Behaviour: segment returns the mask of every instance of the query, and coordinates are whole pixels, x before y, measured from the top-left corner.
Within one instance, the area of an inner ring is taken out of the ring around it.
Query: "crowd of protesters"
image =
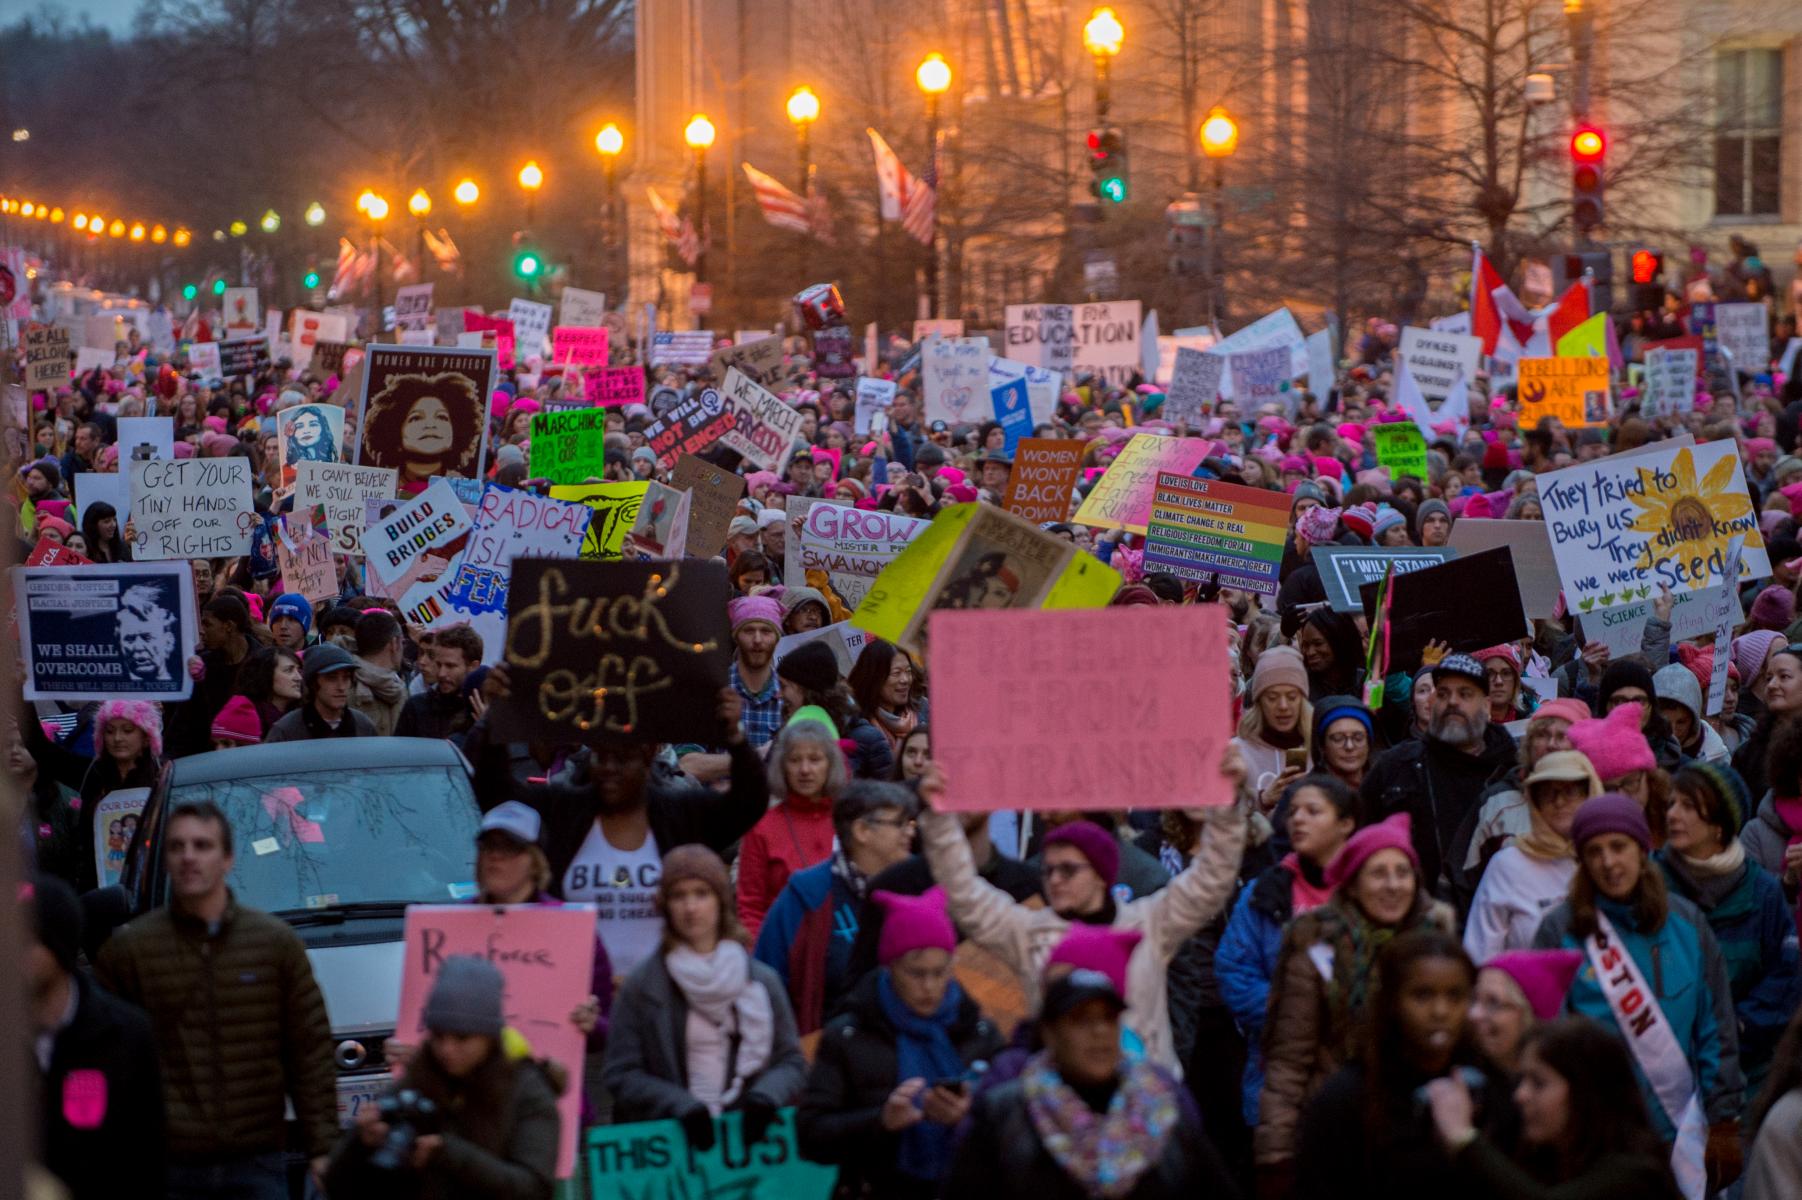
[[[337,596],[317,604],[283,586],[273,551],[191,565],[200,620],[188,701],[27,705],[5,759],[26,805],[17,828],[35,877],[23,899],[42,1160],[74,1196],[281,1197],[301,1172],[327,1196],[390,1195],[389,1125],[374,1105],[341,1130],[334,1111],[331,1025],[300,938],[286,922],[240,904],[228,885],[239,848],[219,807],[186,803],[164,818],[168,903],[113,929],[95,900],[94,810],[111,792],[153,786],[172,758],[288,741],[399,736],[449,740],[466,756],[483,816],[471,855],[479,903],[556,905],[592,901],[621,877],[643,882],[650,904],[598,919],[592,993],[572,1014],[596,1065],[582,1083],[587,1121],[678,1121],[691,1148],[706,1151],[725,1112],[757,1143],[790,1111],[800,1154],[835,1167],[844,1197],[1587,1197],[1802,1196],[1802,978],[1796,954],[1802,860],[1801,382],[1760,370],[1681,414],[1642,417],[1629,386],[1603,428],[1519,427],[1511,388],[1473,388],[1470,426],[1433,428],[1425,478],[1395,477],[1377,465],[1371,427],[1392,420],[1396,330],[1374,321],[1349,344],[1331,393],[1252,413],[1220,400],[1198,425],[1165,421],[1160,387],[1076,376],[1037,435],[1079,441],[1086,493],[1133,437],[1195,437],[1211,443],[1200,473],[1288,495],[1289,539],[1274,596],[1146,570],[1142,538],[1060,520],[1044,527],[1122,573],[1116,605],[1220,604],[1231,613],[1233,680],[1237,733],[1220,764],[1217,806],[1159,813],[1107,795],[1085,812],[951,814],[932,748],[932,683],[920,658],[872,638],[847,671],[821,641],[773,660],[778,639],[850,617],[827,574],[786,571],[787,499],[808,496],[928,518],[957,503],[1001,504],[1013,462],[1004,428],[926,421],[915,348],[892,338],[878,370],[899,384],[882,433],[856,434],[854,380],[822,378],[799,337],[770,384],[804,419],[784,474],[752,470],[726,538],[732,666],[724,690],[695,698],[731,730],[724,746],[520,745],[489,731],[488,707],[509,694],[509,674],[469,626],[416,628],[342,558]],[[1369,708],[1364,618],[1331,611],[1312,547],[1445,545],[1460,522],[1541,518],[1535,475],[1678,433],[1737,444],[1775,576],[1747,582],[1720,707],[1711,712],[1712,638],[1673,639],[1669,596],[1660,597],[1638,652],[1615,657],[1566,615],[1509,644],[1455,651],[1446,627],[1412,673],[1392,673]],[[346,400],[340,379],[278,360],[260,374],[212,387],[132,334],[112,362],[33,397],[11,504],[19,557],[51,541],[102,564],[132,560],[131,522],[104,502],[72,515],[71,478],[119,469],[119,419],[171,415],[177,456],[248,458],[264,513],[288,504],[273,439],[277,411]],[[565,1076],[505,1023],[501,972],[473,957],[447,963],[430,992],[421,1045],[388,1047],[399,1081],[450,1115],[407,1152],[416,1195],[551,1196]],[[507,372],[492,400],[490,479],[534,489],[528,417],[559,396],[560,379]],[[606,480],[665,478],[644,434],[660,413],[630,404],[607,414]],[[706,369],[649,367],[652,387],[693,395]]]

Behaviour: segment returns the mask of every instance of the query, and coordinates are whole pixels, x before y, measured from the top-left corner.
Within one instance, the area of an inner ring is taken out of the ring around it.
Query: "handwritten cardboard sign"
[[[909,517],[891,511],[858,509],[852,506],[817,503],[807,509],[796,540],[798,564],[802,570],[825,570],[831,573],[874,578],[932,523],[928,520]]]
[[[1396,422],[1366,426],[1366,432],[1373,440],[1379,466],[1389,469],[1392,480],[1407,476],[1425,480],[1428,473],[1426,443],[1418,425],[1413,422]]]
[[[989,417],[988,365],[991,355],[986,339],[933,337],[924,344],[921,357],[921,374],[926,421],[942,420],[952,424],[974,424]]]
[[[723,444],[761,468],[781,475],[785,470],[803,421],[803,415],[736,368],[728,370],[720,391],[733,418],[733,425],[720,437]]]
[[[1275,401],[1293,409],[1295,399],[1291,389],[1293,357],[1289,347],[1275,346],[1238,352],[1227,356],[1235,400],[1245,413],[1256,413],[1264,405]]]
[[[1122,528],[1135,533],[1146,533],[1158,474],[1165,472],[1189,475],[1207,454],[1211,443],[1197,438],[1178,438],[1142,433],[1130,438],[1076,512],[1074,522],[1101,528]]]
[[[692,557],[705,558],[718,554],[724,546],[729,525],[746,490],[744,477],[715,466],[693,455],[684,454],[679,458],[671,474],[672,486],[691,493],[685,552]]]
[[[519,557],[575,559],[583,544],[593,513],[585,504],[540,496],[528,491],[490,483],[483,488],[474,526],[444,595],[452,605],[473,613],[506,611],[509,566]]]
[[[1313,548],[1312,554],[1333,610],[1343,612],[1355,612],[1363,609],[1359,591],[1364,584],[1381,580],[1392,567],[1396,577],[1435,566],[1457,557],[1457,551],[1445,547],[1417,548],[1343,546],[1322,545]]]
[[[179,460],[141,460],[128,463],[134,558],[139,561],[227,557],[249,554],[252,534],[260,523],[252,500],[250,460],[243,458],[206,458]]]
[[[793,1109],[784,1108],[759,1142],[747,1145],[742,1132],[742,1114],[733,1110],[715,1119],[714,1144],[704,1152],[691,1147],[679,1121],[669,1120],[590,1127],[584,1143],[585,1174],[589,1184],[586,1200],[671,1200],[712,1198],[738,1200],[828,1200],[836,1184],[837,1168],[808,1161],[798,1152]]]
[[[1771,569],[1734,442],[1727,441],[1596,459],[1538,477],[1542,509],[1570,609],[1583,613],[1652,598],[1663,583],[1676,593],[1720,585],[1732,537],[1744,534],[1743,575],[1753,579],[1769,575]]]
[[[1402,329],[1398,348],[1421,392],[1427,399],[1440,400],[1445,398],[1460,375],[1467,380],[1476,378],[1478,361],[1482,351],[1482,339],[1473,336],[1407,326]]]
[[[1222,374],[1227,365],[1227,360],[1218,355],[1180,345],[1176,350],[1173,370],[1163,412],[1168,420],[1196,424],[1212,407],[1218,397]]]
[[[398,469],[312,461],[295,463],[294,511],[310,511],[317,505],[324,505],[328,527],[332,532],[338,554],[361,556],[361,532],[364,527],[367,499],[391,499],[396,493]]]
[[[1004,316],[1004,346],[1008,358],[1061,372],[1071,370],[1074,364],[1075,324],[1075,306],[1056,304],[1005,305]]]
[[[1116,300],[1075,306],[1072,320],[1073,352],[1072,369],[1079,374],[1091,374],[1112,386],[1124,386],[1134,374],[1143,370],[1141,343],[1144,319],[1142,302],[1138,300]]]
[[[712,355],[711,366],[714,376],[723,378],[728,370],[736,368],[756,382],[768,385],[779,373],[783,363],[783,338],[779,336],[768,336],[722,348]]]
[[[1701,351],[1692,349],[1656,349],[1645,353],[1645,388],[1641,395],[1640,412],[1643,417],[1687,413],[1693,410],[1697,379],[1700,369]]]
[[[490,710],[490,723],[505,740],[547,739],[560,743],[619,739],[717,744],[723,735],[710,700],[725,685],[732,644],[725,613],[730,592],[724,564],[697,560],[593,563],[574,560],[518,559],[513,562],[503,660],[511,673],[512,693]]]
[[[605,293],[573,287],[565,287],[561,293],[559,315],[561,323],[566,326],[593,327],[600,325],[606,313]]]
[[[553,310],[550,304],[515,297],[510,302],[507,318],[512,324],[515,337],[515,353],[521,360],[543,354],[545,342],[550,334]]]
[[[1522,428],[1534,428],[1543,417],[1555,417],[1567,428],[1605,425],[1612,412],[1609,379],[1609,363],[1605,357],[1578,356],[1547,358],[1521,358],[1518,363],[1518,394]]]
[[[579,1128],[586,1039],[570,1021],[570,1013],[590,996],[595,946],[595,911],[592,905],[578,904],[550,907],[529,904],[514,906],[468,905],[409,905],[406,909],[403,962],[395,1041],[419,1047],[428,1035],[423,1016],[431,988],[447,959],[471,954],[495,965],[505,980],[503,1007],[506,1024],[521,1034],[532,1047],[535,1056],[549,1058],[569,1071],[569,1084],[558,1099],[562,1130],[557,1175],[566,1177],[573,1171]]]
[[[546,479],[556,484],[570,484],[603,477],[605,469],[605,439],[607,413],[602,409],[589,408],[552,412],[539,412],[533,415],[531,423],[531,469],[536,477]]]
[[[932,617],[928,663],[934,685],[934,756],[945,765],[950,810],[1113,808],[1185,808],[1228,805],[1233,791],[1218,772],[1221,755],[1233,733],[1226,609],[1209,604],[1051,612],[938,612]],[[1099,743],[1116,752],[1097,757],[1091,751]]]
[[[1144,565],[1195,581],[1216,580],[1235,588],[1271,595],[1276,594],[1291,501],[1286,494],[1216,480],[1198,479],[1167,472],[1157,476],[1145,550]]]
[[[1034,523],[1061,522],[1067,519],[1081,461],[1083,444],[1072,439],[1024,438],[1019,443],[1003,503],[1006,510]]]
[[[589,367],[582,372],[583,395],[589,404],[596,407],[616,407],[628,404],[643,403],[645,399],[645,378],[643,368],[635,365],[615,367]]]
[[[898,392],[898,385],[895,381],[864,376],[858,379],[855,393],[854,432],[861,437],[874,432],[872,421],[878,413],[886,415]]]
[[[29,391],[51,390],[69,382],[72,359],[69,330],[56,326],[39,326],[26,331],[26,386]]]
[[[636,521],[637,514],[647,491],[647,481],[552,486],[550,490],[552,499],[580,503],[591,511],[590,523],[579,553],[580,558],[591,561],[616,560],[621,557],[623,540]]]
[[[299,593],[316,604],[339,594],[337,567],[332,551],[333,543],[331,537],[313,532],[310,526],[300,523],[290,525],[285,515],[280,522],[275,540],[278,563],[285,591]]]
[[[11,578],[23,661],[25,700],[64,699],[81,701],[119,697],[157,701],[186,700],[193,685],[184,663],[197,638],[196,607],[189,565],[186,561],[14,567]]]

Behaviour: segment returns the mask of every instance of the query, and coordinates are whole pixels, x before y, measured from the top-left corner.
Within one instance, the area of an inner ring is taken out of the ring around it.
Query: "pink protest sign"
[[[422,1014],[432,984],[447,958],[471,954],[492,962],[506,979],[504,1010],[506,1023],[530,1043],[534,1057],[549,1058],[569,1070],[569,1084],[558,1100],[562,1131],[557,1175],[567,1178],[573,1170],[579,1127],[586,1039],[570,1020],[571,1013],[589,997],[592,980],[596,916],[591,905],[560,906],[412,905],[406,909],[405,949],[395,1041],[417,1047],[427,1039]]]
[[[465,310],[465,332],[493,333],[498,351],[498,365],[503,369],[512,369],[515,365],[514,357],[515,337],[514,323],[508,318],[490,316]]]
[[[592,367],[582,371],[584,395],[590,406],[607,407],[645,402],[645,376],[643,368],[636,366]]]
[[[552,331],[552,366],[605,367],[609,360],[609,331],[602,327],[557,326]]]
[[[954,811],[1196,808],[1231,804],[1233,791],[1218,771],[1221,755],[1233,731],[1227,612],[1218,604],[1061,610],[946,610],[932,614],[928,637],[929,673],[934,685],[933,752],[947,772],[947,808]]]

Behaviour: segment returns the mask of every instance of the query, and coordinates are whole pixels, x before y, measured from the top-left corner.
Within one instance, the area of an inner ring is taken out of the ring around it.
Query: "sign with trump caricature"
[[[418,495],[434,477],[482,479],[485,469],[489,403],[496,377],[496,350],[371,345],[366,349],[364,385],[359,405],[356,464],[397,469],[399,495]]]

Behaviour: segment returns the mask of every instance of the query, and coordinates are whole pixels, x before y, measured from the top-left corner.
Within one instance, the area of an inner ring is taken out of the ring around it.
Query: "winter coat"
[[[351,707],[367,716],[375,727],[379,736],[394,735],[401,710],[407,699],[407,689],[397,673],[391,669],[378,666],[359,656],[356,661]]]
[[[1259,1123],[1254,1133],[1254,1155],[1260,1165],[1286,1162],[1296,1153],[1296,1137],[1305,1103],[1347,1060],[1352,1050],[1353,1025],[1364,1013],[1344,1011],[1335,1002],[1332,945],[1320,940],[1320,924],[1332,915],[1320,908],[1297,919],[1289,925],[1270,981],[1280,991],[1271,999],[1264,1032],[1266,1074],[1259,1102]],[[1416,928],[1436,928],[1449,933],[1455,929],[1455,917],[1449,906],[1423,897],[1397,933]]]
[[[304,703],[291,710],[271,727],[264,739],[265,744],[307,740],[328,740],[336,738],[377,736],[375,726],[368,717],[353,707],[346,707],[336,729],[326,724],[312,703]]]
[[[1795,885],[1786,880],[1785,855],[1790,839],[1796,835],[1777,810],[1773,793],[1766,791],[1759,805],[1755,818],[1747,822],[1740,832],[1739,839],[1749,858],[1785,885],[1786,894],[1795,895]]]
[[[1492,724],[1486,727],[1483,751],[1476,755],[1430,738],[1411,740],[1384,752],[1372,765],[1360,790],[1366,821],[1378,822],[1399,811],[1411,814],[1412,837],[1421,865],[1421,878],[1433,895],[1449,899],[1460,870],[1454,850],[1455,835],[1488,786],[1507,775],[1517,762],[1515,741],[1505,730]]]
[[[1247,1043],[1247,1058],[1242,1085],[1242,1107],[1247,1126],[1257,1126],[1260,1097],[1265,1075],[1262,1044],[1271,980],[1277,966],[1285,928],[1293,915],[1293,872],[1281,862],[1267,869],[1240,894],[1214,958],[1215,975],[1222,995]]]
[[[1021,903],[1041,894],[1041,879],[1039,873],[1017,860],[993,849],[988,859],[979,869],[980,877]],[[935,886],[929,866],[923,856],[915,855],[884,870],[870,880],[869,891],[884,891],[911,896],[921,895]],[[849,966],[849,975],[858,980],[877,967],[881,920],[860,920]],[[966,930],[956,928],[959,942],[968,939]]]
[[[1230,810],[1213,814],[1203,829],[1200,844],[1188,867],[1163,889],[1116,906],[1113,927],[1139,930],[1145,937],[1128,962],[1126,1022],[1143,1041],[1149,1061],[1178,1072],[1167,1007],[1167,964],[1184,942],[1224,908],[1233,894],[1246,836],[1244,815]],[[955,815],[929,811],[921,815],[925,852],[935,879],[946,893],[949,916],[974,941],[1006,961],[1022,979],[1029,1009],[1038,1007],[1040,975],[1049,956],[1071,923],[1049,908],[1028,908],[978,877],[968,842]]]
[[[1744,1200],[1789,1200],[1802,1195],[1802,1089],[1792,1089],[1777,1100],[1768,1111],[1746,1157]]]
[[[705,1106],[688,1090],[686,1040],[688,1006],[681,990],[671,978],[661,952],[648,959],[624,981],[613,1004],[609,1039],[603,1069],[603,1083],[614,1099],[614,1123],[683,1118]],[[773,1022],[772,1044],[765,1067],[748,1081],[738,1101],[740,1107],[754,1097],[777,1109],[793,1103],[803,1089],[807,1067],[800,1048],[792,1013],[781,980],[762,963],[750,963],[750,981],[769,993]]]
[[[1546,913],[1567,899],[1572,878],[1578,869],[1575,858],[1550,861],[1530,855],[1513,845],[1502,847],[1483,871],[1464,930],[1463,945],[1474,962],[1481,965],[1503,951],[1529,948]]]
[[[1655,931],[1637,928],[1630,907],[1607,900],[1597,901],[1652,992],[1689,1063],[1709,1125],[1738,1118],[1743,1105],[1743,1082],[1739,1060],[1737,1028],[1725,960],[1704,917],[1690,901],[1672,894],[1666,918]],[[1608,1029],[1618,1028],[1586,951],[1586,941],[1571,930],[1571,909],[1568,902],[1550,911],[1535,937],[1534,948],[1566,948],[1584,952],[1584,959],[1566,997],[1565,1011],[1594,1019]],[[1634,1061],[1634,1073],[1640,1083],[1654,1132],[1667,1144],[1675,1139],[1675,1127]]]
[[[939,1192],[941,1200],[1092,1200],[1091,1196],[1064,1171],[1047,1150],[1027,1107],[1023,1080],[1015,1080],[977,1095],[950,1172]],[[1206,1137],[1184,1089],[1178,1089],[1178,1123],[1169,1136],[1157,1164],[1145,1172],[1125,1200],[1193,1200],[1197,1197],[1229,1199],[1238,1193],[1229,1173]]]
[[[876,724],[860,714],[854,714],[841,732],[841,740],[851,741],[855,745],[848,761],[853,775],[858,778],[884,780],[889,778],[894,768],[894,751],[886,736]]]
[[[399,708],[392,732],[397,736],[459,740],[476,721],[467,697],[460,692],[445,693],[435,690],[406,697]]]
[[[31,1060],[39,1103],[38,1127],[44,1165],[64,1183],[72,1200],[108,1200],[131,1197],[162,1197],[166,1183],[164,1163],[164,1102],[155,1040],[148,1017],[139,1009],[105,992],[79,971],[70,976],[77,995],[72,1021],[54,1033],[48,1070],[38,1073],[35,1057]]]
[[[800,1151],[809,1160],[840,1166],[840,1186],[856,1196],[866,1184],[875,1198],[930,1198],[935,1188],[903,1177],[895,1168],[901,1137],[882,1128],[882,1105],[900,1082],[896,1031],[884,1013],[878,998],[878,974],[870,973],[852,990],[839,1014],[825,1025],[795,1118]],[[948,1034],[965,1066],[992,1059],[1004,1046],[999,1032],[982,1014],[974,1001],[964,995]]]
[[[112,936],[99,954],[95,975],[102,986],[146,1011],[155,1032],[167,1111],[167,1149],[172,1162],[189,1164],[270,1153],[285,1148],[284,1109],[291,1099],[309,1158],[328,1153],[338,1136],[331,1028],[301,938],[281,919],[229,900],[216,933],[202,922],[168,906],[136,918]]]
[[[1480,1135],[1455,1156],[1457,1194],[1468,1194],[1469,1185],[1476,1184],[1477,1194],[1494,1200],[1681,1200],[1682,1193],[1677,1189],[1666,1161],[1656,1155],[1618,1152],[1605,1155],[1574,1176],[1552,1184],[1543,1183],[1516,1163],[1491,1138]],[[1756,1200],[1748,1190],[1748,1200]]]
[[[1766,795],[1770,787],[1766,771],[1766,758],[1777,717],[1767,713],[1757,724],[1732,755],[1731,764],[1744,780],[1749,795]]]
[[[1748,859],[1734,875],[1705,878],[1695,876],[1668,846],[1653,853],[1672,892],[1695,904],[1705,917],[1724,958],[1738,1026],[1740,1059],[1749,1101],[1760,1089],[1782,1033],[1802,1000],[1802,974],[1798,967],[1798,945],[1791,911],[1776,877]]]
[[[830,858],[791,876],[763,921],[753,955],[777,974],[786,988],[798,1029],[804,1035],[814,1033],[837,1008],[856,980],[850,966],[861,923],[863,902],[834,870]]]
[[[762,816],[742,840],[737,864],[736,903],[738,918],[754,942],[766,914],[792,875],[830,857],[835,839],[830,795],[811,800],[795,798],[779,801]]]
[[[400,1179],[370,1169],[369,1154],[355,1128],[345,1131],[333,1151],[324,1182],[328,1196],[401,1196],[432,1200],[548,1200],[553,1194],[561,1132],[557,1090],[540,1064],[529,1060],[483,1064],[477,1072],[509,1070],[512,1078],[499,1122],[503,1145],[497,1154],[473,1140],[474,1115],[463,1102],[442,1103],[442,1147],[420,1172],[407,1171]]]
[[[96,805],[114,790],[155,787],[165,764],[146,750],[123,776],[112,758],[102,753],[92,757],[75,752],[47,738],[39,721],[29,719],[19,723],[26,748],[39,766],[39,784],[48,780],[76,791],[80,801],[69,817],[75,878],[70,881],[79,894],[95,889],[99,883],[93,848]]]
[[[652,835],[661,854],[683,844],[698,843],[722,853],[750,829],[767,809],[768,793],[762,760],[746,742],[729,747],[730,770],[728,791],[721,793],[681,776],[666,776],[649,769],[645,789],[646,812]],[[577,761],[569,775],[551,783],[529,785],[492,801],[516,797],[540,812],[543,822],[542,844],[552,871],[547,890],[562,899],[563,880],[595,824],[598,810],[583,758]]]

